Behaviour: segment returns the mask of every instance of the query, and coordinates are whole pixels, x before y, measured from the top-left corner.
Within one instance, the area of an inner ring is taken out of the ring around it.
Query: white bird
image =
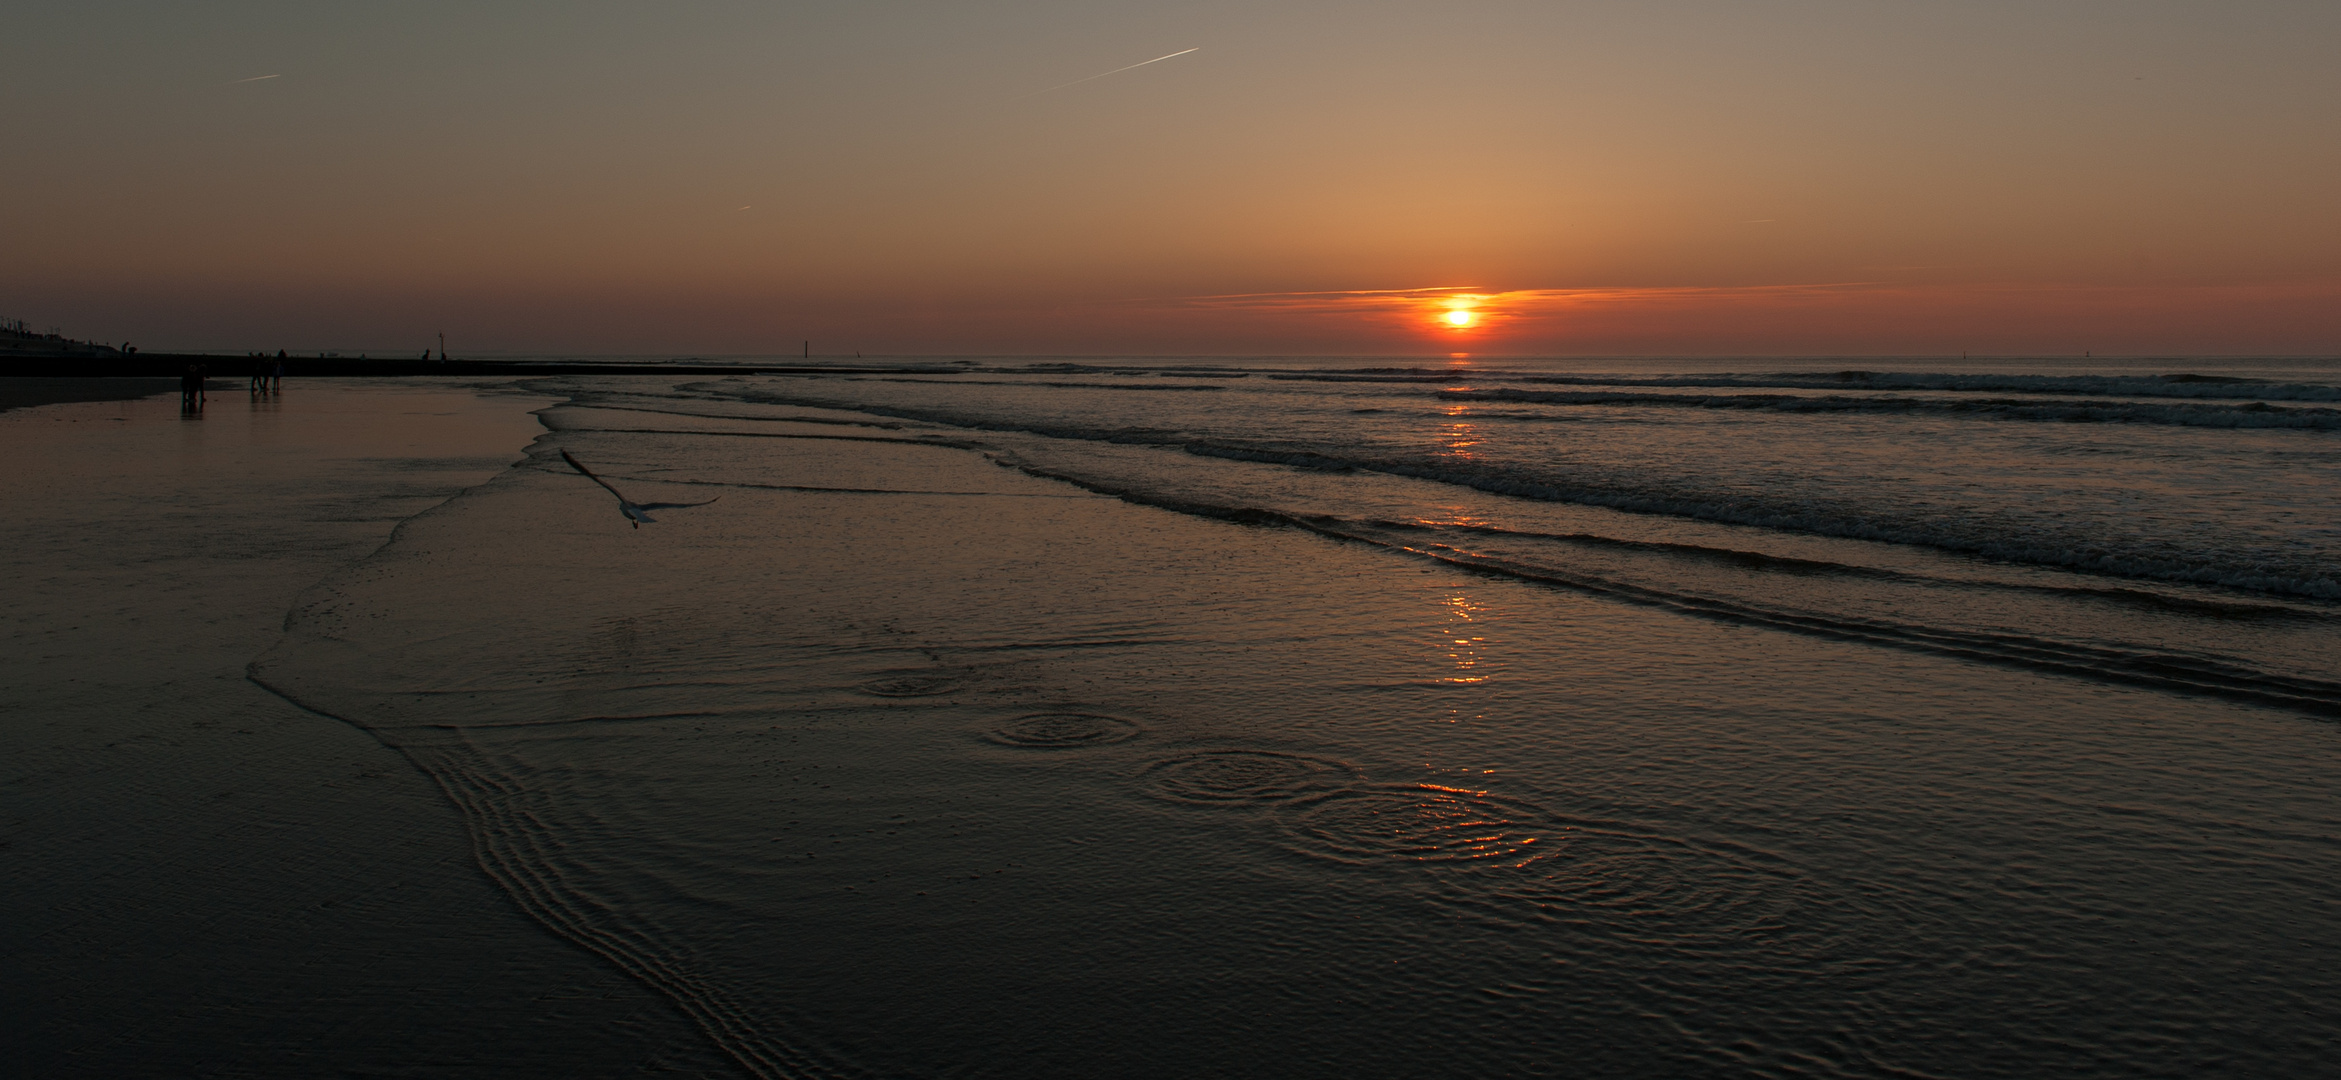
[[[649,516],[646,511],[700,506],[713,502],[715,498],[698,502],[674,503],[636,503],[629,500],[613,486],[589,470],[565,449],[559,451],[564,460],[580,473],[598,484],[617,498],[621,512],[636,529],[643,523],[655,523],[655,519]]]

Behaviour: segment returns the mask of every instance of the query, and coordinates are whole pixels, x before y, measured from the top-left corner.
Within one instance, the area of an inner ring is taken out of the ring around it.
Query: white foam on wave
[[[1316,471],[1357,470],[1430,481],[1501,495],[1824,537],[1908,545],[2009,562],[2115,577],[2212,586],[2320,600],[2341,600],[2341,576],[2309,555],[2292,560],[2235,548],[2189,549],[2145,535],[2111,535],[2042,527],[2045,523],[2022,518],[1999,521],[1975,515],[1929,516],[1843,499],[1821,500],[1792,492],[1773,498],[1741,493],[1720,494],[1684,488],[1683,481],[1638,471],[1607,478],[1513,464],[1470,464],[1449,456],[1319,442],[1268,443],[1214,436],[1201,438],[1174,428],[1100,426],[1063,415],[1031,418],[991,415],[971,410],[750,392],[750,399],[850,409],[977,430],[1017,432],[1068,440],[1177,448],[1194,455],[1283,465]]]
[[[1063,480],[1141,504],[1232,522],[1297,528],[1327,536],[1409,552],[1461,567],[1552,585],[1701,618],[1898,649],[1921,651],[2102,681],[2142,685],[2180,693],[2225,697],[2326,715],[2341,714],[2341,682],[2268,670],[2242,658],[2204,653],[2182,653],[2129,643],[2063,639],[2050,634],[1997,629],[1969,629],[1758,603],[1591,574],[1567,564],[1485,554],[1452,545],[1401,534],[1437,526],[1390,527],[1319,515],[1298,515],[1266,507],[1224,504],[1148,490],[1107,479],[1039,467],[1012,459],[1008,462],[1036,475]]]
[[[1887,396],[1706,395],[1589,391],[1541,391],[1510,388],[1441,390],[1436,394],[1440,399],[1577,406],[1616,406],[1687,407],[1797,413],[1909,414],[2059,422],[2138,423],[2211,428],[2341,431],[2341,408],[2272,406],[2260,401],[2238,404],[2102,402],[2082,400],[1934,399]]]
[[[1499,494],[1823,536],[1921,546],[1996,559],[2120,577],[2209,585],[2328,600],[2341,600],[2341,581],[2314,568],[2239,559],[2232,554],[2120,550],[2102,542],[2054,543],[2011,532],[1994,534],[1983,524],[1896,520],[1860,512],[1834,512],[1805,501],[1779,506],[1745,498],[1723,499],[1650,490],[1627,490],[1495,468],[1469,467],[1423,459],[1348,457],[1313,451],[1288,451],[1193,443],[1184,448],[1194,454],[1326,469],[1346,467],[1444,483]]]
[[[1443,373],[1292,373],[1270,376],[1279,380],[1300,381],[1382,383],[1466,383],[1492,380],[1552,385],[1670,388],[1751,388],[1983,392],[2234,400],[2341,402],[2341,386],[2179,373],[2164,375],[2028,375],[1882,372],[1853,370],[1830,373],[1771,373],[1643,376],[1562,375],[1510,370],[1460,370]]]

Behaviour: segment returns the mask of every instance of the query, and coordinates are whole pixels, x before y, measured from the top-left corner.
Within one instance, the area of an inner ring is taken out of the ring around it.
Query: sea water
[[[389,545],[306,593],[252,677],[401,750],[453,799],[488,873],[540,922],[664,994],[754,1076],[2308,1075],[2341,1050],[2341,795],[2341,370],[2299,363],[1837,369],[1827,365],[1307,364],[1267,361],[942,362],[882,372],[544,380],[546,435],[512,471],[403,523]],[[558,451],[567,450],[638,502],[698,502],[636,529]]]

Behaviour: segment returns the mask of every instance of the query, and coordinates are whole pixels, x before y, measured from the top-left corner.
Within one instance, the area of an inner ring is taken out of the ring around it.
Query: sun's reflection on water
[[[1451,620],[1447,627],[1448,657],[1454,670],[1439,681],[1450,684],[1474,684],[1486,682],[1489,676],[1480,670],[1483,662],[1481,654],[1486,642],[1485,636],[1474,632],[1480,628],[1475,623],[1485,612],[1485,606],[1462,594],[1452,594],[1443,601]]]
[[[1469,461],[1479,456],[1474,449],[1484,440],[1470,417],[1470,405],[1456,404],[1448,407],[1443,413],[1448,419],[1438,432],[1440,455]]]

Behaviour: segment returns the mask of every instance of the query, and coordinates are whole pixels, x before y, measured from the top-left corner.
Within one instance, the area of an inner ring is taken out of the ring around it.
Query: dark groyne
[[[438,376],[658,375],[725,376],[761,373],[794,374],[946,373],[952,369],[933,365],[800,364],[790,365],[723,363],[689,358],[666,361],[603,362],[470,359],[435,360],[286,356],[282,360],[287,378]],[[203,366],[210,378],[233,378],[248,375],[257,364],[273,370],[277,357],[139,352],[126,355],[27,357],[0,358],[0,375],[51,378],[178,378],[191,364]]]

